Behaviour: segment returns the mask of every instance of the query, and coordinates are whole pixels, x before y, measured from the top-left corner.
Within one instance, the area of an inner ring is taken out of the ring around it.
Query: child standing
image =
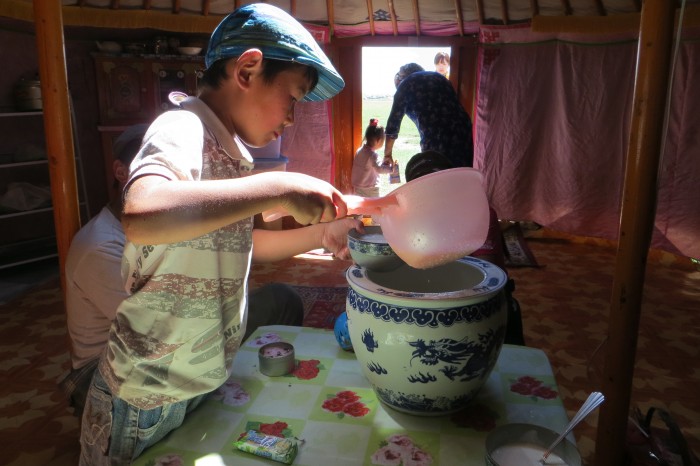
[[[364,139],[362,147],[358,149],[354,158],[352,170],[351,179],[355,194],[365,197],[379,197],[379,174],[386,174],[391,173],[393,166],[392,160],[384,160],[381,164],[377,151],[383,146],[385,138],[384,127],[378,124],[378,119],[372,118],[364,134]]]
[[[446,52],[438,52],[434,58],[435,71],[449,79],[450,55]]]
[[[293,123],[295,102],[330,99],[343,88],[344,82],[308,31],[284,11],[268,4],[248,4],[225,17],[212,34],[205,58],[207,66],[198,98],[187,97],[179,109],[159,115],[147,131],[125,187],[122,221],[127,238],[121,267],[130,295],[119,305],[106,348],[101,357],[89,388],[81,426],[81,465],[130,464],[142,452],[181,425],[187,413],[196,408],[205,396],[226,382],[248,324],[248,277],[251,261],[274,261],[322,246],[340,257],[347,257],[347,231],[362,227],[360,220],[346,218],[347,206],[340,191],[322,180],[298,173],[272,172],[250,174],[252,159],[240,140],[258,148],[279,137],[285,127]],[[264,211],[282,208],[307,227],[280,231],[253,229],[253,216]],[[278,315],[251,316],[258,326],[279,322]]]

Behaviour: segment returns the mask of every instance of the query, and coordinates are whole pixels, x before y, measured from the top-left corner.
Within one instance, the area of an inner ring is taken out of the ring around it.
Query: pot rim
[[[351,288],[358,293],[383,302],[399,305],[409,303],[417,307],[432,308],[441,308],[456,305],[487,300],[499,293],[505,286],[507,282],[507,276],[504,270],[489,262],[473,257],[467,256],[456,261],[476,267],[483,273],[483,280],[471,287],[460,290],[434,293],[426,293],[392,289],[378,285],[367,277],[368,270],[357,265],[353,265],[346,270],[346,279]]]

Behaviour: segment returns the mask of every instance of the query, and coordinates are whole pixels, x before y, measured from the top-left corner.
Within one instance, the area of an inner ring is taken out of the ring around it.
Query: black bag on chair
[[[686,439],[677,424],[666,410],[659,408],[651,407],[645,415],[635,406],[630,416],[627,433],[626,446],[629,459],[628,466],[700,466],[700,461],[694,453],[689,449]],[[663,421],[664,427],[652,426],[652,421],[655,413],[658,413],[658,417]]]

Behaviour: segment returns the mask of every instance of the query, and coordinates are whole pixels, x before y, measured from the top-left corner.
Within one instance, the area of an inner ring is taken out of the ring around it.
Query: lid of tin
[[[265,375],[272,376],[281,376],[286,375],[294,371],[295,367],[295,358],[294,347],[290,343],[284,342],[273,342],[262,346],[258,352],[260,372]]]

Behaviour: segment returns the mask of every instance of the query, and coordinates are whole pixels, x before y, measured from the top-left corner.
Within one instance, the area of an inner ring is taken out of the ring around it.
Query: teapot
[[[118,42],[112,41],[96,41],[96,45],[101,52],[110,53],[120,53],[122,50],[122,46]]]

